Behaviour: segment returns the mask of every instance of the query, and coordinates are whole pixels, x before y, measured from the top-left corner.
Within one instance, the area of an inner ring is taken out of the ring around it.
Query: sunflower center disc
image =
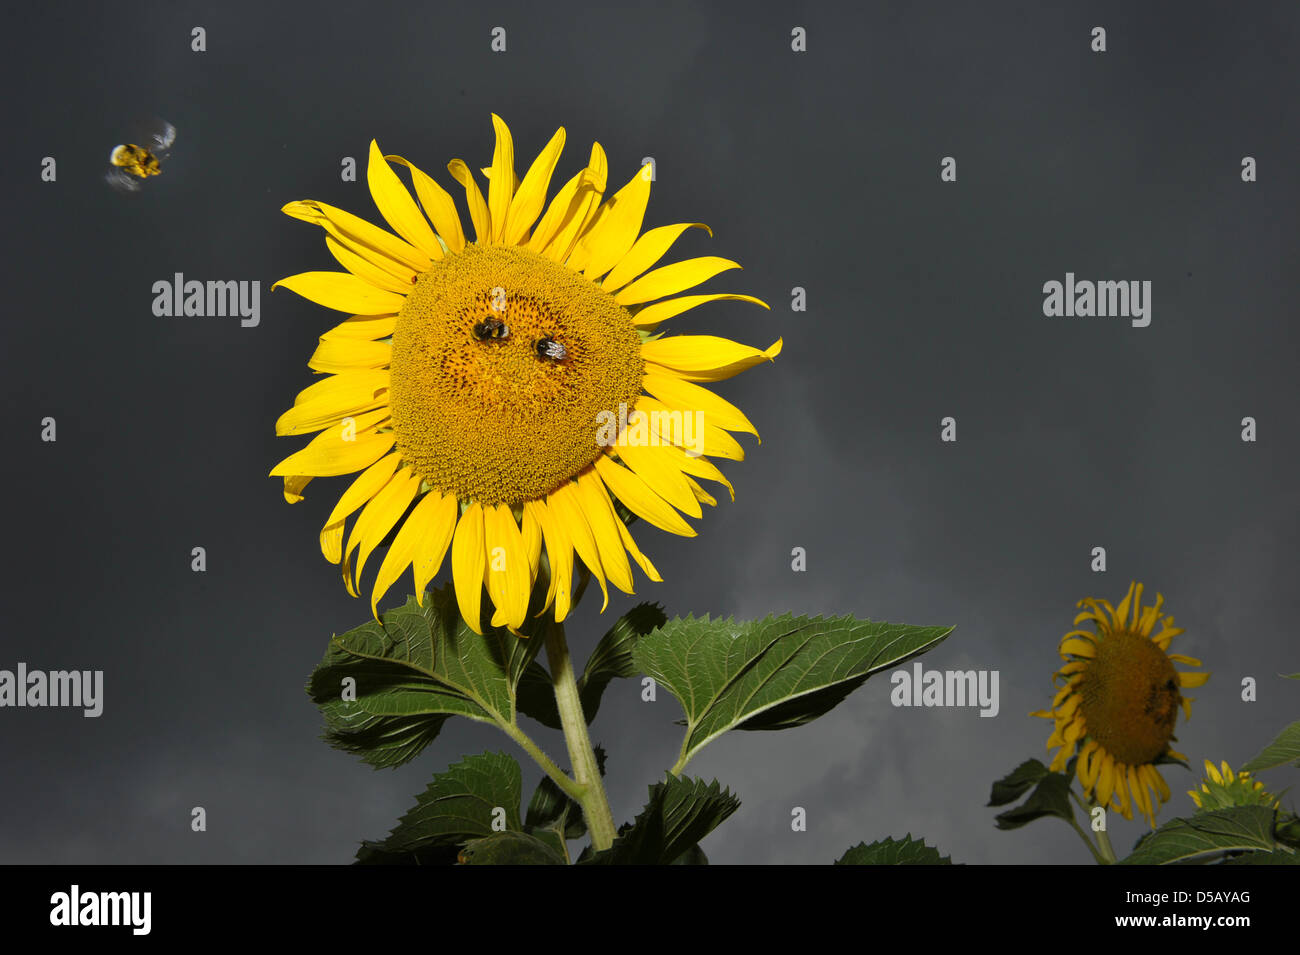
[[[1177,673],[1167,655],[1148,638],[1120,632],[1110,634],[1101,640],[1081,686],[1081,707],[1089,735],[1118,760],[1131,766],[1150,763],[1166,751],[1172,738],[1178,707],[1181,698]]]
[[[638,335],[628,313],[612,296],[566,267],[524,248],[467,245],[461,253],[448,256],[420,276],[399,312],[392,342],[390,409],[398,451],[434,488],[485,504],[518,503],[542,497],[592,463],[602,451],[598,438],[601,411],[617,415],[621,401],[633,408],[645,372]],[[563,349],[546,348],[546,340],[558,343]]]

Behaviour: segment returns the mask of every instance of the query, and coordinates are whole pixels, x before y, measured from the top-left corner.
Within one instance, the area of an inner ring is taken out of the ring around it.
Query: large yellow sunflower
[[[1075,617],[1075,626],[1093,620],[1096,632],[1074,629],[1063,637],[1058,650],[1066,664],[1055,674],[1054,683],[1062,683],[1050,710],[1031,714],[1056,721],[1047,747],[1060,746],[1050,767],[1054,771],[1064,770],[1077,749],[1076,773],[1087,795],[1098,805],[1116,809],[1130,820],[1134,805],[1153,827],[1158,806],[1170,798],[1170,791],[1156,766],[1158,762],[1187,759],[1170,749],[1179,705],[1190,718],[1190,699],[1182,696],[1181,689],[1203,686],[1210,674],[1175,671],[1173,662],[1200,667],[1200,660],[1167,652],[1172,639],[1185,631],[1173,626],[1173,616],[1160,617],[1164,597],[1157,593],[1156,604],[1140,607],[1143,585],[1134,581],[1117,609],[1106,601],[1088,597],[1077,604],[1087,608]],[[1161,622],[1161,630],[1152,637],[1156,622]]]
[[[452,197],[416,166],[371,144],[366,177],[377,208],[396,235],[335,207],[309,200],[290,203],[282,211],[325,229],[327,247],[346,272],[306,272],[276,283],[350,317],[323,335],[308,367],[326,376],[302,391],[276,425],[278,435],[321,434],[270,472],[283,478],[286,500],[296,503],[312,478],[360,472],[326,520],[319,539],[326,558],[342,565],[345,585],[355,597],[370,554],[397,529],[372,586],[372,609],[408,566],[413,569],[415,593],[421,596],[449,550],[457,600],[466,622],[480,633],[484,586],[493,607],[491,624],[516,629],[524,623],[535,582],[550,579],[544,605],[561,621],[569,613],[575,552],[608,597],[607,581],[628,594],[634,589],[629,556],[651,580],[663,579],[634,541],[615,503],[660,529],[688,537],[696,533],[682,516],[701,517],[701,503],[717,504],[696,478],[732,486],[708,457],[744,459],[732,432],[758,433],[742,412],[698,383],[722,380],[780,354],[781,340],[764,351],[710,335],[656,335],[659,324],[708,301],[733,298],[768,306],[753,296],[726,293],[678,295],[738,264],[723,258],[701,257],[655,267],[681,233],[702,223],[671,224],[640,233],[652,179],[648,165],[606,199],[606,154],[594,143],[588,164],[545,205],[548,187],[566,138],[561,128],[519,180],[510,130],[493,114],[496,140],[485,199],[465,161],[453,159],[447,169],[464,190],[476,241],[468,242]],[[389,164],[407,167],[419,205]],[[345,546],[343,525],[359,509]]]

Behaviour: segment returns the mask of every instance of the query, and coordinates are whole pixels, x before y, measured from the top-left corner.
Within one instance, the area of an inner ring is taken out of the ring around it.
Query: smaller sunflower
[[[1050,710],[1030,714],[1056,721],[1046,747],[1059,747],[1050,769],[1061,772],[1077,750],[1076,773],[1088,797],[1132,820],[1135,806],[1154,829],[1158,807],[1170,798],[1170,790],[1156,767],[1159,763],[1187,759],[1171,749],[1178,707],[1189,719],[1191,699],[1183,696],[1180,690],[1202,686],[1210,674],[1175,671],[1174,662],[1200,668],[1200,660],[1167,652],[1172,639],[1185,631],[1173,626],[1173,616],[1160,617],[1164,597],[1158,593],[1155,604],[1141,607],[1143,585],[1134,581],[1117,609],[1106,601],[1088,597],[1077,604],[1083,609],[1074,620],[1076,626],[1092,620],[1096,631],[1074,630],[1064,636],[1058,649],[1065,664],[1053,677],[1059,688]],[[1152,636],[1157,621],[1162,627]]]
[[[1280,800],[1264,790],[1263,784],[1245,771],[1235,774],[1226,761],[1222,762],[1220,771],[1207,759],[1205,763],[1205,777],[1200,790],[1191,790],[1187,792],[1199,809],[1212,810],[1240,806],[1263,806],[1275,808],[1280,807]]]

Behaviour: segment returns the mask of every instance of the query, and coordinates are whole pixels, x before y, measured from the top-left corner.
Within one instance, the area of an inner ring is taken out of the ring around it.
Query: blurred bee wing
[[[109,169],[105,174],[104,178],[107,184],[117,191],[125,193],[135,193],[140,191],[142,181],[115,167]]]
[[[169,150],[176,138],[176,131],[175,127],[164,121],[160,121],[160,125],[152,132],[151,141],[155,152]]]

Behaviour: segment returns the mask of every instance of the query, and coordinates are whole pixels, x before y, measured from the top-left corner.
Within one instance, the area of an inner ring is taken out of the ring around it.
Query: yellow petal
[[[376,315],[386,313],[396,313],[406,301],[404,296],[378,288],[350,273],[317,271],[297,274],[281,280],[272,286],[272,290],[282,286],[319,305],[347,313]]]
[[[1171,793],[1167,784],[1158,769],[1154,765],[1149,765],[1145,767],[1147,774],[1149,783],[1156,792],[1161,803],[1170,800]]]
[[[686,483],[680,470],[674,466],[664,446],[650,448],[633,445],[620,445],[617,449],[620,459],[655,492],[679,510],[697,519],[703,515],[699,504]]]
[[[540,253],[547,247],[556,234],[570,219],[576,208],[575,204],[580,193],[591,188],[592,176],[590,172],[584,169],[569,180],[554,197],[526,245],[528,249]]]
[[[1199,667],[1203,665],[1199,659],[1181,654],[1167,654],[1171,661],[1191,666]]]
[[[400,454],[393,453],[377,461],[358,476],[344,493],[328,517],[321,533],[322,553],[332,563],[339,563],[341,559],[342,530],[345,519],[366,503],[390,480],[400,461]]]
[[[355,315],[321,334],[320,339],[332,338],[355,339],[373,341],[391,337],[395,330],[396,322],[396,315]]]
[[[682,223],[651,229],[638,238],[626,255],[612,269],[600,285],[606,291],[613,292],[621,288],[654,265],[686,230],[692,228],[704,228],[712,238],[712,231],[704,223]]]
[[[363,393],[368,387],[373,395],[388,387],[389,373],[385,370],[363,370],[325,376],[302,390],[295,398],[295,406],[320,399],[339,392],[351,391],[361,385]]]
[[[636,410],[649,415],[651,429],[657,433],[663,441],[684,449],[689,453],[735,460],[744,460],[745,454],[740,444],[726,432],[705,420],[704,416],[688,409],[672,408],[651,397],[641,396],[636,401]]]
[[[465,239],[460,218],[453,199],[438,183],[416,166],[399,155],[388,155],[384,159],[404,166],[409,170],[416,193],[423,208],[438,234],[451,252],[456,253],[464,249]]]
[[[503,240],[506,221],[511,202],[515,182],[513,141],[508,127],[502,119],[494,113],[491,118],[496,134],[496,140],[490,180],[488,201],[493,241],[499,243]]]
[[[573,559],[573,550],[561,523],[546,504],[540,501],[529,501],[524,504],[525,510],[531,510],[543,532],[550,567],[551,579],[545,606],[549,608],[553,601],[555,609],[554,615],[557,622],[562,622],[571,608],[571,590]]]
[[[372,140],[370,145],[367,170],[367,178],[372,197],[382,216],[399,235],[434,261],[440,260],[443,256],[441,247],[427,221],[412,197],[385,159],[376,142]]]
[[[532,582],[520,532],[509,505],[504,503],[485,509],[484,522],[487,563],[487,586],[495,607],[503,613],[504,622],[514,630],[525,622]]]
[[[688,381],[715,381],[731,377],[765,361],[772,361],[781,352],[783,343],[780,339],[767,349],[762,351],[720,337],[693,335],[677,335],[645,342],[642,346],[642,355],[647,363],[647,374],[659,374],[658,367]]]
[[[313,478],[310,476],[293,475],[283,477],[285,499],[289,504],[297,503],[305,498],[301,493]]]
[[[486,557],[484,541],[485,536],[483,508],[474,500],[467,508],[457,524],[452,543],[452,572],[457,598],[462,617],[474,632],[482,634],[481,617],[481,601]]]
[[[488,206],[470,170],[463,160],[453,159],[448,165],[448,169],[453,178],[465,189],[466,197],[475,231],[477,242],[482,245],[490,243],[491,233],[491,220]]]
[[[308,362],[308,367],[316,371],[339,374],[369,369],[374,370],[388,365],[391,361],[392,346],[388,342],[336,337],[320,338],[318,346]]]
[[[277,436],[292,435],[314,432],[341,423],[344,419],[387,406],[388,400],[387,391],[382,392],[376,399],[374,386],[368,381],[351,382],[349,388],[336,388],[318,398],[296,404],[277,419],[275,427]],[[334,378],[353,378],[358,376],[348,375]]]
[[[1156,636],[1152,638],[1152,642],[1163,650],[1167,651],[1174,637],[1182,634],[1186,631],[1182,628],[1176,628],[1171,626],[1173,617],[1166,618],[1166,625]]]
[[[1140,636],[1150,636],[1155,623],[1159,617],[1164,598],[1162,594],[1157,593],[1157,599],[1155,604],[1146,608],[1143,612],[1137,631]]]
[[[583,275],[595,282],[628,254],[636,240],[641,228],[651,189],[651,180],[646,166],[639,170],[626,185],[608,201],[604,213],[580,240],[580,245],[585,246],[588,252]]]
[[[574,549],[586,565],[601,588],[604,597],[601,612],[608,606],[608,591],[596,541],[578,498],[576,485],[566,481],[549,494],[547,504],[551,519],[562,529],[565,536],[572,544]]]
[[[645,306],[633,314],[633,324],[639,328],[652,328],[666,320],[705,303],[721,300],[734,300],[751,302],[770,310],[769,305],[755,297],[741,294],[720,293],[704,295],[682,296]]]
[[[447,550],[451,543],[459,514],[458,500],[454,494],[443,494],[435,490],[426,494],[426,499],[435,499],[435,503],[426,505],[428,509],[427,513],[421,516],[421,535],[412,563],[417,601],[422,605],[422,598],[430,580],[438,573]]]
[[[561,127],[555,133],[547,145],[530,166],[512,200],[506,217],[502,240],[506,246],[518,245],[540,214],[545,204],[546,193],[566,139],[565,129]]]
[[[1128,592],[1114,612],[1114,625],[1116,629],[1127,628],[1130,607],[1136,609],[1140,600],[1142,585],[1135,582],[1131,582]]]
[[[362,511],[352,529],[344,554],[346,560],[353,550],[359,547],[359,553],[355,571],[355,582],[359,585],[368,558],[402,517],[413,500],[422,479],[409,468],[402,468],[397,471],[388,482],[370,501]],[[353,596],[358,595],[353,588]]]
[[[1078,657],[1089,658],[1095,657],[1096,649],[1093,642],[1079,637],[1067,637],[1060,642],[1059,652],[1062,657],[1069,655]]]
[[[682,472],[683,476],[690,475],[718,482],[726,486],[733,502],[735,498],[733,486],[717,467],[705,457],[688,455],[680,449],[672,447],[662,447],[658,449],[672,465]]]
[[[439,512],[443,496],[435,490],[423,496],[399,529],[379,569],[372,592],[371,610],[377,619],[377,603],[383,597],[404,571],[417,558],[420,548],[428,534]],[[440,551],[439,563],[442,555]]]
[[[403,281],[386,270],[376,265],[366,258],[358,254],[328,234],[326,240],[327,248],[340,264],[351,273],[372,286],[403,296],[411,289],[413,281]]]
[[[634,560],[650,580],[654,582],[662,582],[662,577],[653,564],[639,549],[629,530],[621,520],[617,520],[616,524],[623,544]]]
[[[578,190],[568,214],[541,253],[554,261],[562,263],[567,261],[579,239],[588,226],[598,207],[605,187],[607,174],[607,161],[603,150],[598,143],[594,143],[586,173],[587,188]]]
[[[696,536],[696,532],[665,499],[651,489],[649,485],[632,471],[616,463],[607,455],[601,455],[595,462],[596,471],[609,488],[630,511],[655,526],[674,534],[686,537]]]
[[[631,594],[635,591],[631,571],[621,537],[615,525],[621,523],[600,480],[592,470],[588,469],[579,474],[577,481],[577,495],[594,537],[600,556],[601,565],[609,581],[625,593]]]
[[[1206,684],[1212,674],[1201,672],[1203,673],[1180,672],[1178,675],[1181,688],[1197,688]]]
[[[1113,759],[1109,754],[1103,754],[1100,758],[1100,763],[1095,794],[1097,805],[1108,806],[1114,791],[1114,780],[1115,782]]]
[[[370,259],[382,267],[385,258],[416,272],[427,271],[431,265],[430,257],[414,246],[361,218],[336,207],[313,200],[305,200],[287,204],[282,211],[295,218],[321,226],[330,235],[348,245],[351,250]]]
[[[355,436],[347,441],[343,423],[323,431],[304,448],[284,459],[270,472],[270,476],[301,475],[318,477],[346,474],[368,467],[381,457],[394,444],[394,435],[390,432],[375,434],[369,430],[388,415],[386,408],[356,416],[346,434]]]
[[[1094,787],[1100,766],[1100,760],[1094,759],[1099,747],[1095,741],[1089,741],[1079,750],[1079,757],[1076,768],[1078,777],[1085,787],[1085,792],[1091,792]]]
[[[540,524],[533,509],[525,507],[522,512],[521,519],[521,533],[524,551],[528,558],[530,570],[530,580],[536,581],[540,564],[540,554],[543,542],[543,537]]]
[[[1150,821],[1153,815],[1147,791],[1140,778],[1136,767],[1128,765],[1126,774],[1128,786],[1132,795],[1133,801],[1138,811]]]
[[[736,262],[720,257],[706,256],[681,261],[653,270],[616,293],[615,300],[618,304],[629,306],[676,294],[700,284],[724,271],[741,268]]]

